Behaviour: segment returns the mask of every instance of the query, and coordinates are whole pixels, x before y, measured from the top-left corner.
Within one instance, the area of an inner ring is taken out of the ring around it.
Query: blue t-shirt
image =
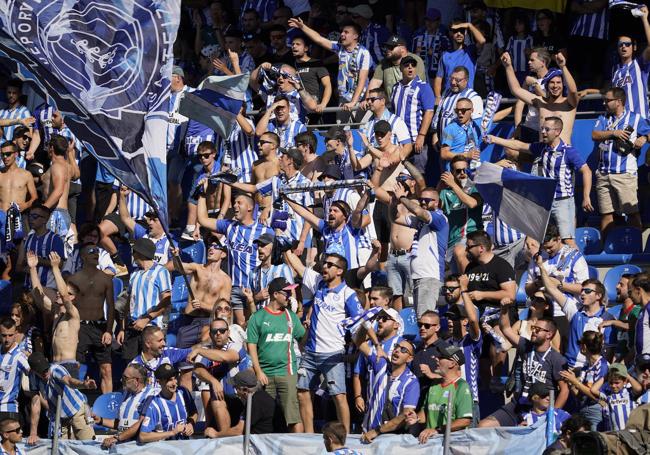
[[[453,69],[459,66],[463,66],[468,69],[469,75],[466,87],[473,88],[473,83],[476,70],[476,62],[477,58],[476,45],[470,44],[456,50],[444,51],[440,60],[436,75],[438,77],[442,77],[444,85],[443,86],[443,91],[449,89],[451,86],[451,76]]]

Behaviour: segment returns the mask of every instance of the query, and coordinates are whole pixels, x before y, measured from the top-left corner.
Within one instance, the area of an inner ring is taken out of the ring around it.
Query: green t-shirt
[[[257,344],[258,358],[261,370],[268,376],[284,376],[296,374],[297,364],[293,340],[303,338],[305,330],[296,314],[290,310],[275,312],[266,306],[253,314],[248,323],[247,332],[247,342]]]
[[[466,205],[462,203],[456,194],[451,189],[445,188],[440,193],[440,197],[443,212],[448,219],[449,227],[448,248],[452,247],[472,232],[483,229],[482,212],[482,202],[472,209],[468,209]],[[468,194],[472,196],[476,195],[481,201],[478,191],[475,187],[471,187]]]
[[[467,418],[471,419],[473,414],[473,402],[470,389],[468,383],[460,377],[456,381],[444,386],[441,384],[436,384],[431,386],[428,391],[425,399],[424,406],[426,417],[426,424],[427,428],[431,428],[440,429],[445,427],[446,423],[446,419],[447,393],[453,393],[452,400],[452,420]]]
[[[381,80],[383,83],[383,87],[386,92],[389,99],[390,99],[395,84],[403,79],[400,65],[389,61],[385,57],[376,67],[373,74],[373,79]],[[417,55],[409,52],[408,55],[416,60],[416,72],[421,81],[426,81],[427,77],[423,60]]]

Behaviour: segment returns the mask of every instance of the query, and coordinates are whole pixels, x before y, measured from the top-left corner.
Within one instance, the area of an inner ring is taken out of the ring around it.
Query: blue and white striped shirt
[[[41,139],[41,148],[47,150],[50,139],[55,130],[52,125],[52,116],[55,111],[54,107],[44,103],[37,107],[34,114],[35,120],[34,129],[43,133],[43,137]]]
[[[360,199],[360,195],[355,189],[347,188],[338,188],[333,192],[331,197],[328,197],[326,193],[322,201],[323,207],[323,212],[326,219],[329,214],[329,210],[333,202],[338,201],[343,201],[347,203],[349,207],[353,210],[355,209]]]
[[[604,40],[608,38],[608,20],[607,15],[608,9],[605,5],[601,11],[593,13],[579,14],[575,19],[570,34],[572,36],[578,36],[594,38]],[[578,0],[580,4],[587,4],[592,2],[592,0]]]
[[[618,87],[624,89],[626,94],[626,109],[639,114],[644,118],[648,118],[648,94],[647,83],[650,72],[650,62],[646,62],[641,58],[636,58],[624,65],[619,63],[613,70],[611,83],[613,87]]]
[[[526,50],[533,48],[533,36],[528,35],[523,38],[512,36],[509,39],[506,46],[506,51],[510,53],[512,60],[512,66],[515,72],[528,72],[528,60]]]
[[[331,50],[338,54],[339,67],[337,80],[339,99],[339,103],[351,102],[358,84],[359,74],[361,70],[369,70],[371,61],[371,57],[369,51],[363,46],[359,44],[351,51],[348,51],[336,41],[331,41]],[[363,99],[368,85],[368,79],[361,93],[359,100]]]
[[[599,156],[600,154],[598,169],[601,174],[620,174],[627,173],[637,175],[637,158],[634,153],[623,155],[618,153],[614,140],[609,139],[600,143],[599,148]],[[618,118],[612,115],[600,116],[594,127],[594,131],[603,131],[622,130],[629,126],[634,128],[628,141],[633,142],[640,136],[644,136],[650,133],[650,124],[647,119],[641,117],[641,115],[625,110]]]
[[[289,113],[291,120],[299,120],[304,123],[306,116],[306,112],[301,98],[297,90],[293,90],[289,92],[282,92],[275,87],[262,84],[260,90],[260,94],[265,101],[267,111],[272,106],[277,96],[283,96],[287,98],[289,106]],[[271,118],[275,119],[275,114],[272,114]]]
[[[268,131],[276,133],[280,138],[280,147],[287,148],[293,147],[295,144],[295,136],[300,133],[308,131],[306,127],[300,120],[290,120],[288,124],[282,125],[278,125],[277,119],[273,118],[268,124]]]
[[[144,219],[144,214],[152,210],[152,207],[142,198],[136,193],[130,190],[126,197],[126,203],[130,216],[135,220],[140,220]],[[113,187],[117,192],[122,184],[116,178],[113,183]]]
[[[560,434],[562,425],[571,415],[567,412],[561,409],[554,408],[553,413],[554,411],[555,432]],[[547,417],[547,412],[545,412],[538,414],[532,410],[522,415],[522,422],[526,422],[527,426],[531,426],[535,423],[540,419]]]
[[[159,303],[161,294],[167,292],[171,292],[171,277],[169,271],[155,261],[149,270],[137,270],[130,276],[130,316],[133,321],[144,315],[152,308]],[[151,322],[159,327],[162,327],[162,315],[151,321]]]
[[[17,401],[23,375],[29,373],[30,369],[25,352],[21,349],[19,345],[15,345],[5,353],[0,353],[0,412],[18,412],[18,405]]]
[[[365,126],[362,126],[364,133],[372,145],[379,146],[375,138],[374,126],[378,121],[383,120],[387,121],[391,126],[392,137],[390,141],[394,144],[398,144],[403,145],[412,143],[411,135],[405,122],[398,116],[392,113],[388,109],[384,109],[382,115],[378,118],[373,115],[371,119],[367,122]]]
[[[65,258],[64,245],[60,236],[49,230],[47,230],[42,236],[38,236],[33,230],[27,237],[24,244],[24,252],[32,251],[40,258],[48,258],[51,252],[57,252],[61,258]],[[50,267],[38,265],[36,269],[42,285],[49,288],[56,289],[56,284]],[[25,279],[25,285],[29,290],[33,287],[28,273]]]
[[[348,262],[348,269],[354,269],[366,264],[361,263],[359,249],[370,249],[371,247],[369,238],[363,228],[356,228],[348,223],[343,225],[338,231],[334,231],[324,220],[320,220],[318,229],[321,233],[325,242],[324,251],[327,253],[335,253],[344,256]]]
[[[465,363],[463,367],[461,367],[461,376],[469,385],[474,403],[479,401],[479,390],[478,386],[479,378],[479,360],[482,351],[483,339],[480,331],[478,340],[472,339],[471,335],[468,333],[461,339],[450,338],[448,341],[453,345],[462,348],[465,359]]]
[[[190,394],[185,388],[179,387],[176,392],[173,400],[166,399],[160,395],[154,396],[145,412],[145,417],[142,424],[141,431],[146,433],[155,432],[164,432],[173,430],[178,423],[186,423],[189,416],[193,414],[196,410]],[[182,432],[170,439],[188,439]]]
[[[345,448],[340,448],[335,450],[332,455],[363,455],[362,453],[356,450],[347,448],[343,447]]]
[[[57,364],[52,364],[49,369],[49,378],[45,381],[38,377],[38,386],[40,391],[47,401],[49,407],[48,414],[53,419],[56,408],[57,397],[61,395],[61,418],[66,419],[73,417],[78,412],[79,412],[87,401],[83,393],[76,389],[69,386],[64,382],[64,378],[70,375],[66,368]]]
[[[603,418],[609,431],[619,431],[624,429],[631,413],[636,407],[631,386],[628,382],[619,392],[614,393],[611,389],[608,383],[605,383],[600,393],[600,398],[607,403],[607,407],[603,409]]]
[[[540,170],[541,176],[554,179],[557,181],[555,193],[555,199],[565,198],[574,196],[574,173],[580,169],[585,163],[577,150],[572,146],[567,144],[561,140],[555,149],[541,142],[530,144],[529,148],[534,157],[541,157]]]
[[[404,85],[402,81],[397,82],[393,87],[391,98],[391,102],[395,114],[403,120],[406,124],[413,142],[415,142],[419,133],[423,116],[426,111],[433,111],[435,106],[435,96],[431,87],[428,83],[421,81],[417,75],[413,80]]]
[[[421,57],[425,63],[425,67],[427,72],[430,77],[435,77],[437,71],[440,58],[443,52],[448,50],[451,46],[446,30],[439,28],[436,33],[430,33],[425,29],[416,33],[412,41],[412,52]]]
[[[227,140],[223,140],[219,134],[216,138],[216,147],[221,157],[229,154],[231,161],[231,169],[237,169],[240,182],[252,182],[252,174],[253,164],[258,157],[254,147],[254,135],[249,136],[245,134],[239,124],[235,121],[235,126]],[[254,125],[252,121],[247,118],[247,121],[254,130]]]
[[[283,173],[279,176],[274,176],[256,185],[261,196],[270,196],[274,202],[280,199],[280,187],[287,185],[294,185],[309,184],[312,182],[300,172],[296,172],[294,176],[289,179]],[[290,216],[287,220],[287,227],[286,231],[287,236],[293,240],[298,240],[302,231],[305,222],[303,218],[297,215],[289,205],[283,200],[281,200],[282,204],[280,210],[288,212]],[[305,207],[313,206],[313,197],[312,193],[305,191],[305,192],[289,194],[287,197],[293,201]]]
[[[143,410],[141,407],[147,398],[155,393],[153,388],[149,386],[145,386],[143,390],[135,394],[126,392],[123,392],[123,397],[119,407],[119,412],[118,416],[119,420],[118,427],[118,431],[123,431],[136,424],[142,415]]]
[[[585,363],[582,367],[578,376],[578,379],[581,383],[589,388],[601,378],[606,378],[609,369],[609,365],[606,359],[602,356],[591,365]],[[594,400],[583,395],[581,395],[578,400],[584,405],[596,404]]]
[[[229,220],[216,220],[216,232],[220,234],[225,234],[229,258],[229,269],[233,287],[245,287],[249,285],[250,279],[250,275],[257,265],[257,245],[253,241],[258,238],[264,233],[273,233],[270,228],[258,222],[254,222],[249,225],[245,225],[237,221]]]
[[[12,109],[0,109],[0,120],[9,120],[22,119],[27,118],[31,116],[30,111],[24,106],[20,105]],[[10,142],[13,138],[14,130],[20,124],[15,124],[10,126],[6,126],[2,128],[3,132],[2,139]]]
[[[473,108],[472,119],[476,120],[481,118],[483,114],[483,101],[480,96],[472,89],[468,87],[457,93],[447,90],[443,93],[441,102],[436,111],[432,124],[440,138],[445,127],[458,118],[455,111],[457,100],[464,97],[472,100]]]
[[[155,377],[155,372],[157,368],[164,364],[168,364],[175,365],[185,360],[191,351],[191,348],[182,349],[173,347],[167,347],[163,349],[161,356],[146,361],[141,353],[130,362],[130,365],[135,364],[143,366],[147,372],[147,386],[152,388],[153,392],[151,393],[159,393],[161,388]]]
[[[384,57],[383,49],[382,46],[388,39],[390,35],[390,31],[385,26],[375,23],[369,23],[367,27],[362,31],[359,41],[369,52],[373,60],[373,67],[379,64]]]
[[[363,311],[356,292],[343,282],[334,288],[328,288],[327,283],[323,281],[322,276],[310,268],[306,268],[303,277],[303,286],[314,295],[313,304],[307,342],[305,346],[306,351],[317,353],[332,353],[344,351],[345,341],[339,331],[339,325],[345,318],[359,315]]]
[[[524,237],[523,233],[503,222],[501,218],[493,212],[492,208],[484,200],[483,205],[483,213],[484,229],[490,236],[493,241],[494,246],[499,247],[509,245],[520,240]]]
[[[277,265],[272,265],[264,270],[261,266],[256,267],[252,275],[250,287],[254,295],[260,292],[264,289],[267,289],[270,282],[275,278],[282,277],[286,279],[289,284],[295,283],[292,270],[287,264],[282,263]],[[268,297],[265,301],[257,303],[258,308],[265,307],[269,302]]]

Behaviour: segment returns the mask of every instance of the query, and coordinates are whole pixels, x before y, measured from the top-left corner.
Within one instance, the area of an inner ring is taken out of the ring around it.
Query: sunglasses
[[[85,250],[86,252],[86,254],[98,254],[99,252],[99,248],[97,247],[90,247]]]
[[[26,141],[30,141],[32,138],[32,137],[25,135],[21,137],[23,138],[22,139]]]
[[[198,155],[200,159],[206,159],[210,157],[211,155],[211,153],[199,153]]]
[[[227,306],[220,306],[215,308],[216,311],[220,311],[227,312],[231,311],[231,307]]]
[[[541,331],[550,332],[550,330],[548,329],[537,326],[531,326],[530,330],[533,332],[537,332]]]
[[[228,330],[228,328],[218,328],[216,329],[210,329],[210,335],[215,336],[213,335],[220,334],[225,334]]]
[[[457,168],[459,169],[454,169],[453,172],[455,174],[467,174],[467,168]]]
[[[132,379],[136,379],[136,380],[140,378],[135,377],[131,377],[124,375],[122,375],[122,382],[127,382],[127,381]]]
[[[465,34],[466,30],[466,28],[452,28],[451,30],[452,34],[456,34],[460,33]]]
[[[395,320],[390,317],[384,315],[377,318],[377,321],[384,322],[389,321],[393,321]]]
[[[269,144],[273,144],[275,143],[271,141],[261,140],[261,139],[258,141],[259,145]]]
[[[456,108],[455,111],[456,113],[465,114],[467,112],[472,110],[474,108]]]
[[[21,427],[17,427],[17,428],[10,430],[3,431],[6,433],[22,433],[22,429]]]
[[[480,244],[474,244],[472,245],[466,244],[466,250],[470,250],[475,247],[480,246]]]
[[[3,152],[1,153],[2,157],[3,157],[7,158],[13,155],[15,153],[13,152]]]
[[[433,327],[438,326],[438,324],[434,324],[428,323],[418,322],[417,325],[419,329],[424,328],[427,330],[431,329]]]
[[[220,249],[222,248],[221,245],[220,245],[216,243],[211,243],[208,247],[208,249]]]
[[[383,49],[386,50],[392,50],[396,47],[398,46],[396,45],[387,45],[383,46]]]
[[[434,199],[432,198],[418,198],[419,201],[422,205],[422,203],[427,204],[431,203]]]
[[[403,354],[407,354],[412,355],[412,353],[410,349],[404,346],[399,345],[399,346],[396,347],[396,350]]]
[[[340,269],[344,269],[338,264],[330,261],[324,261],[323,264],[324,267],[335,267]]]
[[[632,46],[633,43],[629,41],[623,41],[625,42],[620,42],[618,43],[618,47],[627,47]]]
[[[556,130],[558,128],[553,127],[549,127],[543,126],[545,127],[541,127],[541,131],[543,132],[547,132],[552,130]]]
[[[588,295],[592,293],[596,292],[596,290],[589,288],[582,288],[581,292],[584,293]]]
[[[618,100],[614,98],[604,98],[604,100],[603,100],[605,104],[609,103],[610,102]]]
[[[443,286],[442,290],[445,292],[452,293],[458,289],[460,289],[460,286]]]
[[[382,97],[371,97],[367,98],[368,100],[368,101],[372,102],[383,99]]]
[[[401,68],[416,68],[417,66],[417,65],[411,62],[409,62],[405,64],[400,65],[403,67]]]

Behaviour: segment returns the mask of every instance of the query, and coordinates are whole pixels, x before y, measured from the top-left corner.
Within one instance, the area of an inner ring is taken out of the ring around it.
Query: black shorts
[[[116,227],[117,227],[119,235],[123,238],[126,233],[126,227],[124,223],[122,221],[118,213],[111,213],[107,215],[102,219],[112,222]]]
[[[530,406],[520,405],[513,400],[500,408],[488,417],[496,419],[501,427],[508,426],[518,426],[520,421],[521,414],[530,411]]]
[[[106,331],[106,323],[96,322],[85,323],[81,322],[79,332],[79,340],[77,348],[77,360],[81,363],[86,363],[86,357],[89,353],[97,364],[112,363],[111,346],[105,346],[102,342],[102,336]]]
[[[105,213],[108,208],[112,196],[116,191],[114,188],[112,183],[96,182],[95,185],[95,209],[94,218],[96,222],[100,222]]]
[[[374,207],[373,218],[375,229],[377,239],[382,243],[385,244],[389,243],[390,239],[391,224],[389,216],[389,210],[387,205],[381,202],[377,202]]]
[[[122,357],[125,361],[129,362],[135,358],[142,350],[142,332],[135,330],[127,327],[122,348]]]
[[[79,196],[81,195],[81,190],[82,188],[80,183],[71,182],[69,187],[68,206],[68,211],[70,215],[72,222],[75,223],[77,222],[77,209]]]

